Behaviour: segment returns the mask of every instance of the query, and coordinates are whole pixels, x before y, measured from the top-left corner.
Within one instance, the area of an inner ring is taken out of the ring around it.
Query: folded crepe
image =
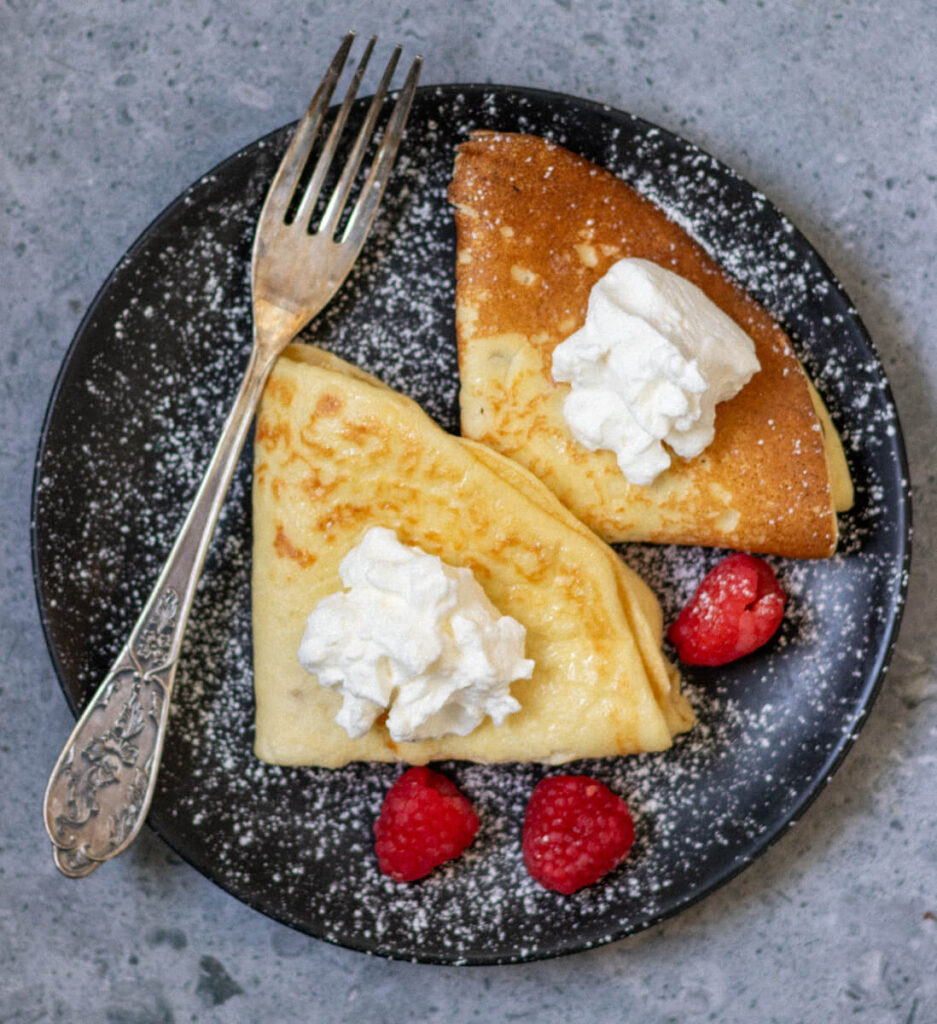
[[[566,150],[534,136],[477,132],[459,148],[450,190],[458,232],[456,305],[462,432],[519,462],[545,483],[575,515],[606,540],[707,545],[797,557],[823,557],[832,554],[837,544],[837,513],[852,506],[852,486],[842,446],[825,407],[794,354],[789,339],[767,311],[741,290],[688,234],[622,180]],[[551,367],[554,347],[583,325],[590,290],[616,260],[628,257],[648,259],[689,279],[752,337],[761,368],[736,397],[717,406],[714,442],[690,461],[678,458],[649,486],[630,484],[611,451],[590,451],[573,438],[561,411],[569,386],[553,382]]]
[[[310,346],[291,345],[274,368],[261,402],[255,441],[252,586],[257,756],[268,762],[336,767],[355,760],[425,762],[442,759],[563,762],[569,759],[660,750],[694,723],[693,711],[680,692],[677,673],[661,654],[662,621],[659,606],[647,586],[525,470],[494,452],[444,432],[415,403],[340,360]],[[338,565],[372,525],[391,528],[403,544],[416,546],[455,567],[468,566],[500,613],[517,619],[526,629],[526,656],[535,662],[532,678],[513,682],[511,692],[522,707],[496,727],[489,718],[468,735],[395,744],[380,718],[363,737],[352,739],[334,721],[342,698],[301,667],[297,655],[307,618],[320,599],[342,589]]]

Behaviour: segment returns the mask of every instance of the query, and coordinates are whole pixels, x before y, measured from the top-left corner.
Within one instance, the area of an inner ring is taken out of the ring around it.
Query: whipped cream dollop
[[[736,395],[760,368],[752,339],[692,282],[650,261],[632,258],[617,261],[591,290],[585,325],[554,349],[552,367],[554,380],[572,384],[563,404],[563,414],[574,437],[589,450],[613,450],[623,474],[633,484],[648,485],[672,462],[664,443],[684,459],[698,456],[714,439],[715,405]]]
[[[531,676],[535,662],[524,657],[526,630],[517,620],[499,613],[468,568],[455,568],[418,548],[402,545],[392,530],[374,526],[343,559],[338,570],[346,590],[323,598],[309,616],[298,656],[303,667],[317,675],[319,683],[342,694],[343,704],[335,720],[353,739],[366,733],[380,714],[388,709],[386,723],[393,741],[401,742],[471,733],[488,714],[497,726],[521,705],[509,693],[510,682]]]

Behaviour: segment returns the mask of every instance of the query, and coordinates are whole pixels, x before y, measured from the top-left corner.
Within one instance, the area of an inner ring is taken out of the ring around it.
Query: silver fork
[[[188,615],[214,527],[263,386],[277,356],[334,295],[353,266],[371,226],[396,157],[420,71],[421,57],[414,59],[383,134],[383,138],[340,236],[340,221],[399,60],[401,47],[394,49],[347,160],[314,233],[309,232],[312,217],[376,39],[368,43],[301,197],[295,193],[355,37],[347,34],[295,132],[270,187],[256,228],[252,258],[253,346],[245,376],[191,508],[153,590],[122,651],[78,721],[51,774],[44,800],[45,823],[58,869],[70,877],[83,877],[128,847],[141,827],[152,800],[168,719],[172,687]],[[299,199],[297,213],[286,220],[294,197]]]

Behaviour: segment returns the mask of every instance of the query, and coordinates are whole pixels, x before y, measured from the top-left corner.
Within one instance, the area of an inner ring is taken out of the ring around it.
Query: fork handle
[[[128,846],[141,828],[153,796],[167,723],[171,694],[187,619],[213,531],[254,412],[274,360],[254,347],[239,391],[188,514],[152,592],[123,649],[79,719],[55,765],[45,793],[44,816],[57,867],[68,877],[83,877]]]

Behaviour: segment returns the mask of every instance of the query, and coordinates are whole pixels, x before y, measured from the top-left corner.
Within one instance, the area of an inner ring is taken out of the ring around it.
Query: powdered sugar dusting
[[[421,883],[401,887],[378,874],[370,829],[397,767],[360,764],[336,771],[268,766],[252,756],[249,462],[243,458],[222,516],[190,622],[152,820],[180,852],[239,897],[280,919],[331,941],[391,956],[452,962],[519,960],[580,949],[628,934],[681,907],[742,867],[802,809],[861,722],[895,626],[905,584],[905,494],[894,410],[883,375],[846,298],[797,232],[762,198],[705,154],[642,122],[587,104],[515,91],[447,88],[420,91],[403,155],[374,232],[348,283],[306,335],[414,397],[448,430],[457,428],[457,365],[454,340],[454,231],[446,195],[454,147],[474,127],[529,131],[552,138],[620,174],[663,207],[784,322],[842,433],[857,488],[857,509],[845,518],[840,553],[824,563],[771,560],[791,600],[781,633],[764,651],[724,669],[687,671],[687,689],[700,723],[665,754],[577,763],[566,769],[591,773],[627,799],[636,819],[637,841],[625,865],[601,884],[566,898],[543,890],[526,875],[520,856],[520,830],[528,794],[548,769],[535,765],[442,765],[474,802],[482,824],[471,850]],[[194,490],[247,357],[250,325],[248,275],[252,227],[286,137],[281,133],[259,143],[197,183],[124,260],[94,308],[60,382],[38,478],[36,537],[42,604],[59,669],[74,698],[90,694],[129,630]],[[722,552],[632,544],[620,551],[659,594],[669,622]]]

